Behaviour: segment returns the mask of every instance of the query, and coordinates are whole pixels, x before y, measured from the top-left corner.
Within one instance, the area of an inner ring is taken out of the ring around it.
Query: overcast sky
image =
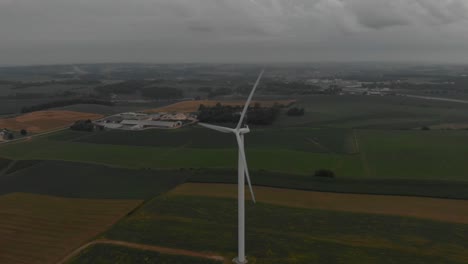
[[[0,64],[39,64],[62,63],[105,62],[281,62],[347,61],[379,61],[383,60],[451,62],[468,63],[468,0],[0,0]]]

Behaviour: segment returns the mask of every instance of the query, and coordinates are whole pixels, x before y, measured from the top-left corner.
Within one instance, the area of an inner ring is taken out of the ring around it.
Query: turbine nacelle
[[[246,134],[250,132],[250,130],[248,126],[246,126],[243,128],[238,129],[238,133],[241,134]]]

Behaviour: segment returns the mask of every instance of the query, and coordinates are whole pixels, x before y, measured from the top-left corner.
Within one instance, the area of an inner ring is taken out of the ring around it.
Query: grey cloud
[[[442,58],[463,60],[468,51],[468,0],[132,0],[0,0],[0,64],[25,63],[45,63],[109,61],[140,61],[149,62],[192,61],[273,60],[277,61],[286,60],[342,59],[383,58],[393,59],[398,57],[431,58],[428,54],[438,54],[432,58]],[[429,47],[422,53],[421,45]]]

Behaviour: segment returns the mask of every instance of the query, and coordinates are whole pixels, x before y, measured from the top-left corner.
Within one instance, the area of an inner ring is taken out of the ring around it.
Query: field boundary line
[[[355,138],[355,143],[357,150],[360,155],[362,164],[364,169],[364,172],[366,177],[370,177],[371,176],[370,169],[367,158],[367,156],[364,149],[363,149],[359,146],[359,142],[356,134],[356,130],[354,129],[353,128],[354,140]]]
[[[174,248],[162,247],[153,245],[133,243],[124,241],[104,239],[97,239],[99,240],[92,241],[85,244],[76,249],[56,263],[59,264],[65,264],[85,249],[91,246],[100,244],[109,245],[113,245],[125,247],[142,250],[157,252],[165,254],[174,255],[181,255],[201,258],[214,260],[219,261],[225,263],[225,258],[221,256],[213,255],[206,253],[198,252],[187,250]]]

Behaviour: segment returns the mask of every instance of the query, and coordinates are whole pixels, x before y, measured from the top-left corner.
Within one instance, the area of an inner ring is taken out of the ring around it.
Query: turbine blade
[[[201,126],[214,130],[225,133],[233,133],[234,131],[234,129],[226,127],[224,127],[213,125],[202,123],[197,123]]]
[[[239,150],[242,159],[241,162],[243,162],[244,168],[244,174],[247,180],[248,186],[250,190],[251,196],[254,203],[256,203],[255,195],[254,194],[250,179],[250,177],[248,169],[244,147],[243,139],[240,135],[236,133],[237,143],[238,141]]]
[[[237,125],[236,129],[239,129],[241,126],[244,119],[249,106],[250,106],[251,101],[257,87],[263,75],[265,70],[263,69],[259,75],[248,98],[241,114],[238,125]]]

